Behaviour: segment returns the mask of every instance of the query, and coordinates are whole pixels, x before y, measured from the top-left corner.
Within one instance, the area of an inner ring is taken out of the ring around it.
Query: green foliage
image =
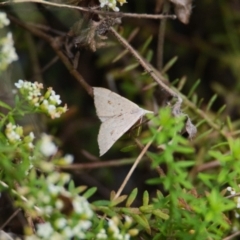
[[[119,89],[125,97],[137,101],[148,109],[151,105],[153,93],[159,87],[157,82],[153,82],[150,76],[153,72],[163,84],[170,85],[172,90],[183,99],[182,106],[177,108],[178,115],[173,113],[176,106],[175,99],[165,99],[165,107],[159,107],[155,116],[148,118],[148,128],[143,124],[141,133],[118,142],[117,148],[122,149],[125,158],[136,159],[136,166],[139,170],[136,181],[126,177],[117,192],[112,190],[109,198],[99,194],[102,187],[99,179],[99,190],[94,183],[77,186],[72,175],[64,171],[78,170],[80,176],[84,172],[81,167],[86,167],[89,172],[94,168],[104,166],[103,176],[107,179],[108,187],[114,189],[117,185],[112,186],[115,175],[120,179],[124,174],[120,171],[108,171],[107,166],[120,166],[129,164],[128,159],[117,159],[117,161],[98,161],[99,159],[86,151],[82,154],[89,162],[80,166],[76,165],[71,169],[72,158],[60,151],[54,137],[38,135],[34,140],[34,135],[17,124],[22,118],[33,114],[40,113],[52,118],[56,118],[66,111],[68,107],[59,107],[58,95],[50,88],[42,95],[42,84],[19,81],[17,85],[20,91],[14,96],[14,105],[0,101],[0,106],[3,110],[0,115],[0,190],[11,196],[14,206],[19,208],[35,223],[33,228],[29,223],[24,228],[24,234],[37,240],[56,239],[64,240],[73,239],[143,239],[147,240],[176,239],[213,240],[228,239],[233,231],[240,228],[239,220],[240,214],[239,182],[240,176],[240,157],[239,120],[233,120],[239,116],[239,57],[240,53],[239,36],[235,23],[239,13],[229,6],[229,2],[217,1],[214,6],[222,17],[223,29],[217,33],[209,32],[205,37],[211,39],[210,43],[198,37],[186,43],[186,55],[190,55],[193,48],[203,51],[197,62],[197,67],[189,72],[190,78],[195,79],[199,77],[198,70],[207,67],[209,58],[214,58],[217,63],[214,67],[227,69],[236,79],[235,89],[228,89],[216,82],[211,84],[214,93],[206,103],[197,92],[203,85],[203,81],[197,80],[193,82],[187,81],[186,77],[181,77],[167,84],[179,57],[171,57],[162,69],[157,70],[150,64],[156,56],[155,51],[152,47],[155,43],[154,35],[148,33],[148,29],[141,31],[136,48],[140,58],[134,58],[127,54],[132,51],[111,44],[98,51],[98,67],[105,68],[109,85]],[[71,61],[67,62],[66,52],[61,50],[67,43],[63,42],[59,49],[53,48],[60,59],[71,73],[79,82],[83,78]],[[90,106],[84,103],[81,120],[76,122],[84,129],[86,123],[93,129],[89,118],[83,118]],[[171,51],[182,56],[184,50],[181,45],[172,44]],[[131,26],[125,26],[123,35],[130,40]],[[195,137],[191,135],[194,124],[189,124],[190,119],[196,124],[198,132]],[[90,31],[87,41],[92,44],[94,33]],[[130,192],[121,193],[128,181]],[[171,35],[175,28],[169,28],[168,36],[173,39],[176,35]],[[0,75],[7,66],[6,61],[0,67]],[[186,65],[181,62],[181,71],[187,72]],[[209,21],[203,22],[204,30],[209,28]],[[219,106],[218,99],[224,99],[224,105]],[[143,176],[146,185],[139,186]],[[87,144],[94,145],[96,136]],[[0,63],[7,57],[0,54]],[[92,62],[90,68],[91,74],[95,67]],[[37,26],[32,30],[32,34],[39,30]],[[162,97],[164,91],[160,90],[160,94],[156,99]],[[48,34],[44,32],[41,36],[45,39]],[[11,61],[17,60],[14,55]],[[100,83],[97,77],[96,85]],[[37,94],[32,94],[37,88]],[[82,138],[81,132],[76,132]],[[141,64],[141,57],[145,65]],[[97,42],[93,47],[97,48]],[[149,72],[146,66],[150,67]],[[96,176],[100,173],[96,171]],[[113,65],[108,64],[112,61]]]

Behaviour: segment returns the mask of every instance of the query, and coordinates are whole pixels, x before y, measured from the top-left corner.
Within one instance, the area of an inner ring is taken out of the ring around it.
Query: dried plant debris
[[[189,139],[195,138],[193,137],[195,136],[197,132],[197,128],[196,127],[191,121],[191,120],[188,115],[182,112],[181,109],[182,100],[180,99],[178,99],[176,103],[173,105],[172,109],[172,113],[174,117],[185,116],[187,117],[187,121],[185,123],[184,130],[183,128],[183,133],[187,133]]]
[[[104,40],[108,39],[107,38],[106,35],[111,27],[117,24],[120,24],[121,22],[120,18],[114,18],[106,17],[108,18],[103,18],[98,21],[91,19],[87,22],[81,19],[74,24],[68,36],[73,36],[72,42],[74,46],[78,48],[83,47],[89,48],[90,50],[95,51],[99,48],[105,46],[105,44]]]
[[[174,117],[177,117],[182,114],[181,109],[182,100],[181,99],[177,99],[179,100],[173,105],[172,109],[172,113]]]
[[[192,9],[192,0],[170,0],[174,5],[174,7],[175,13],[180,21],[185,24],[188,24]]]
[[[189,117],[187,115],[187,121],[185,125],[185,131],[187,132],[188,136],[189,140],[190,139],[194,138],[197,132],[197,128],[196,127],[191,121]]]

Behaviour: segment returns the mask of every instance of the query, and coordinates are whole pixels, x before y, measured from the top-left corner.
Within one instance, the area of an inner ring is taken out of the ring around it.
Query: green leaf
[[[176,152],[186,154],[194,153],[194,149],[190,147],[180,146],[176,146]]]
[[[111,207],[115,206],[124,201],[127,197],[127,195],[123,195],[119,197],[118,198],[111,201],[110,205]]]
[[[143,206],[147,206],[149,203],[149,194],[147,190],[145,190],[143,196]]]
[[[90,198],[97,190],[97,188],[95,187],[93,187],[89,189],[82,195],[87,199]]]
[[[161,218],[165,220],[168,220],[169,219],[169,215],[165,213],[158,209],[155,210],[154,209],[152,213],[156,216]]]
[[[133,150],[136,150],[137,148],[137,146],[135,145],[131,145],[121,148],[121,150],[119,151],[124,152],[129,152]]]
[[[97,206],[109,206],[111,202],[107,200],[100,200],[92,202],[92,205]]]
[[[178,56],[174,56],[171,60],[170,58],[170,61],[167,62],[161,71],[162,76],[164,74],[174,65],[178,58]]]
[[[159,178],[154,178],[146,180],[146,183],[150,185],[156,185],[162,183],[163,180]]]
[[[12,107],[5,103],[0,100],[0,107],[7,108],[5,109],[12,110]]]
[[[144,54],[145,51],[151,42],[153,38],[151,34],[145,42],[140,51],[141,54]]]
[[[145,57],[148,63],[149,62],[152,60],[153,55],[153,51],[151,50],[150,49],[147,53],[146,57]]]
[[[136,187],[131,193],[128,198],[126,202],[126,207],[130,207],[133,202],[135,199],[137,195],[138,191],[138,190]]]
[[[129,65],[123,69],[123,72],[127,72],[132,70],[138,67],[139,65],[139,63],[134,63]]]
[[[73,180],[71,180],[68,186],[68,189],[70,192],[74,190],[75,189],[75,185]]]
[[[178,166],[182,168],[187,168],[195,165],[195,161],[180,161],[175,163],[177,167]]]
[[[191,98],[192,94],[193,94],[200,83],[201,82],[200,79],[198,79],[193,86],[192,86],[190,91],[189,92],[187,97],[190,98]]]
[[[80,186],[76,187],[75,191],[79,194],[83,192],[87,189],[87,186],[81,185],[83,186]]]
[[[139,207],[139,210],[143,213],[152,213],[153,209],[154,211],[154,206],[152,205],[146,205],[148,206],[143,206]]]
[[[209,111],[211,108],[213,104],[217,98],[217,94],[213,95],[209,102],[207,106],[206,111]]]

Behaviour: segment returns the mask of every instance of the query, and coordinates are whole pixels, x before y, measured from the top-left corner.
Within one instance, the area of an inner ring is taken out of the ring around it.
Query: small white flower
[[[17,83],[13,84],[18,88],[19,88],[19,89],[23,87],[24,83],[24,81],[20,79]]]
[[[78,196],[74,198],[72,202],[75,212],[80,214],[84,214],[87,218],[91,218],[93,215],[93,213],[90,207],[88,202],[87,201],[84,197],[82,197]]]
[[[105,229],[101,229],[97,235],[96,236],[96,237],[98,240],[107,239],[106,229],[105,231]]]
[[[49,97],[50,101],[54,104],[60,105],[62,101],[60,100],[60,96],[58,95],[56,95],[55,91],[52,90],[51,92],[51,96]]]
[[[48,183],[53,184],[57,183],[60,179],[60,173],[58,172],[55,172],[51,173],[49,176],[48,174],[47,181]]]
[[[70,239],[70,238],[74,236],[72,229],[68,226],[64,228],[62,232],[62,234],[66,237]]]
[[[49,239],[50,239],[50,238],[53,233],[53,229],[50,223],[48,222],[40,224],[37,225],[37,235],[44,238]]]
[[[10,22],[8,18],[7,17],[6,13],[2,12],[0,12],[0,28],[4,28],[2,27],[9,25]]]
[[[41,139],[40,150],[43,155],[47,157],[49,157],[55,154],[56,154],[56,153],[58,149],[56,145],[52,142],[52,138],[46,134],[43,134]]]
[[[61,210],[64,206],[63,200],[62,202],[59,198],[57,201],[56,199],[55,205],[57,209]]]
[[[35,137],[33,132],[31,132],[30,131],[29,136],[33,141]]]
[[[66,226],[67,222],[67,220],[63,218],[60,218],[55,221],[55,226],[60,229],[61,229]]]
[[[64,159],[65,163],[67,164],[71,164],[72,163],[74,159],[73,155],[69,154],[66,154],[63,159]]]
[[[130,240],[130,235],[129,234],[125,234],[124,236],[123,234],[123,240]]]
[[[52,185],[54,184],[50,184],[48,185],[49,193],[52,195],[56,195],[60,193],[62,189],[60,186]]]
[[[231,191],[230,192],[231,195],[235,195],[237,193],[233,190]]]
[[[47,206],[44,208],[42,208],[44,213],[48,215],[52,214],[53,210],[54,210],[52,206]]]

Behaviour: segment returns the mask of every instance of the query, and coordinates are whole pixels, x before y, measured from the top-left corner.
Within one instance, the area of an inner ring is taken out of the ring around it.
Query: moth
[[[96,110],[97,115],[102,122],[100,128],[98,136],[98,143],[100,152],[100,156],[106,153],[119,138],[125,133],[141,118],[148,113],[154,113],[152,112],[141,108],[136,104],[125,98],[107,89],[99,87],[93,87],[94,102]]]

